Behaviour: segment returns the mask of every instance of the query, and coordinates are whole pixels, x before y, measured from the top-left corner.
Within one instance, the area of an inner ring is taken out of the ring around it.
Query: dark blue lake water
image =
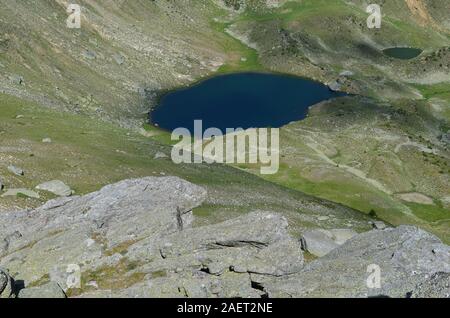
[[[203,119],[203,129],[213,127],[220,128],[224,133],[226,128],[245,128],[280,127],[290,122],[304,119],[307,115],[309,107],[324,100],[347,95],[343,93],[333,92],[326,86],[320,83],[301,78],[281,75],[252,73],[242,73],[214,77],[188,88],[175,91],[163,96],[158,106],[150,115],[152,123],[171,131],[179,127],[188,128],[193,135],[193,126],[194,120]]]

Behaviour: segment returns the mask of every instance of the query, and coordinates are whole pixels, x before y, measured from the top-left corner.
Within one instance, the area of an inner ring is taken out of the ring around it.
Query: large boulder
[[[288,234],[288,221],[281,215],[269,212],[257,211],[219,224],[189,229],[182,232],[172,234],[163,238],[158,248],[159,252],[169,266],[173,268],[186,262],[187,258],[194,259],[193,265],[197,265],[199,261],[202,268],[207,272],[218,275],[229,270],[241,273],[252,273],[275,276],[281,276],[295,273],[303,267],[303,256],[300,243]]]
[[[298,272],[303,266],[303,257],[299,241],[289,236],[287,220],[278,214],[270,212],[257,211],[217,224],[187,229],[164,236],[159,243],[149,239],[140,241],[129,248],[127,255],[128,261],[135,263],[145,260],[142,265],[134,269],[134,273],[140,273],[145,275],[142,281],[127,288],[119,290],[99,290],[86,293],[83,297],[261,297],[267,293],[259,287],[259,282],[274,277],[281,277]]]
[[[264,286],[270,296],[275,297],[287,296],[292,297],[367,297],[374,296],[407,297],[420,284],[427,284],[426,282],[433,274],[450,272],[450,247],[444,244],[435,236],[415,227],[409,226],[381,230],[375,230],[358,235],[330,252],[325,256],[310,263],[297,273],[289,277],[265,282]],[[380,278],[380,286],[373,284],[376,273],[379,268]],[[431,295],[422,292],[421,296],[427,297]]]
[[[322,230],[311,230],[303,233],[301,240],[301,243],[303,250],[307,251],[315,256],[320,257],[324,256],[334,249],[339,246],[332,238],[328,233]]]
[[[13,165],[9,165],[11,166],[8,166],[8,170],[12,173],[18,176],[23,176],[24,174],[24,173],[23,169],[20,168]]]
[[[343,244],[348,240],[358,234],[357,232],[351,229],[334,229],[330,230],[318,229],[310,230],[304,232],[301,239],[302,248],[315,256],[320,257],[324,256],[334,249]]]
[[[63,296],[59,289],[72,295],[99,297],[111,296],[131,297],[259,297],[266,294],[258,283],[272,277],[281,277],[297,273],[303,266],[303,255],[299,240],[290,236],[286,218],[273,212],[257,211],[221,223],[192,228],[193,217],[192,209],[202,203],[207,193],[201,188],[183,180],[173,177],[126,180],[106,187],[97,192],[80,197],[62,197],[48,202],[36,210],[0,214],[0,241],[4,241],[0,251],[0,263],[14,271],[17,279],[23,280],[26,286],[38,284],[43,280],[50,280],[52,284],[20,290],[19,297],[47,297]]]
[[[84,196],[62,197],[48,202],[40,208],[0,214],[0,265],[14,273],[14,278],[29,287],[19,292],[19,297],[62,297],[64,293],[72,297],[239,297],[283,296],[300,297],[323,296],[361,297],[385,295],[407,297],[436,295],[432,286],[438,286],[438,295],[446,295],[445,275],[429,281],[433,275],[442,275],[449,272],[449,248],[432,235],[413,227],[400,227],[396,229],[376,230],[355,236],[354,230],[345,229],[321,230],[337,247],[321,258],[305,265],[300,240],[291,236],[287,218],[273,212],[257,211],[219,223],[192,228],[194,218],[192,210],[203,202],[206,196],[204,189],[175,177],[147,178],[128,180],[107,186],[96,192]],[[367,286],[368,268],[373,265],[379,266],[381,273],[381,287],[373,289]],[[10,297],[12,293],[12,281],[7,274],[1,277],[2,297]]]
[[[375,229],[382,230],[386,228],[387,227],[385,223],[381,221],[372,221],[371,223],[373,228]]]
[[[328,84],[329,89],[332,91],[338,92],[339,91],[342,89],[342,85],[339,80],[334,80],[336,81],[333,81],[329,83]]]
[[[127,180],[105,187],[99,191],[80,197],[63,197],[50,201],[38,209],[0,214],[0,242],[8,242],[0,248],[0,264],[8,268],[27,284],[40,280],[54,270],[56,266],[69,267],[76,264],[86,271],[103,264],[109,255],[118,252],[126,253],[125,247],[145,238],[158,241],[160,237],[190,226],[192,219],[192,209],[202,203],[206,195],[206,191],[188,182],[175,177],[158,178],[150,177],[139,179]],[[58,281],[63,289],[67,287],[65,281]]]
[[[417,285],[415,289],[410,293],[410,297],[415,298],[450,298],[450,273],[445,273],[441,272],[433,275],[428,279],[421,283]]]
[[[328,230],[331,235],[332,239],[339,245],[343,244],[358,234],[355,230],[351,229],[330,229],[332,230]]]
[[[44,191],[50,192],[58,196],[71,196],[73,193],[72,189],[63,182],[59,180],[52,180],[54,181],[49,181],[38,185],[37,187],[36,185],[36,189]]]

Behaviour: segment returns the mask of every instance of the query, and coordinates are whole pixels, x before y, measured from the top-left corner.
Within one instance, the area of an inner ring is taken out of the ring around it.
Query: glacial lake
[[[309,107],[322,101],[346,95],[345,93],[331,91],[327,86],[315,81],[297,77],[273,74],[253,73],[237,73],[239,74],[222,75],[205,80],[193,86],[171,92],[161,98],[159,104],[150,114],[151,123],[169,131],[181,127],[188,128],[193,135],[194,120],[203,120],[203,130],[213,127],[219,128],[223,133],[228,128],[260,128],[267,127],[278,128],[290,122],[304,119],[307,115]]]
[[[393,47],[395,48],[390,48],[383,50],[383,53],[388,56],[398,59],[408,60],[411,59],[418,57],[423,51],[423,50],[417,48],[403,47]]]

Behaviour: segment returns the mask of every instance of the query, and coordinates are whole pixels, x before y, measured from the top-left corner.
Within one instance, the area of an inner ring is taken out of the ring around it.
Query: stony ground
[[[449,297],[450,247],[444,244],[436,237],[418,228],[406,226],[374,230],[359,235],[346,229],[333,229],[335,246],[325,251],[326,239],[304,234],[301,242],[299,236],[290,234],[288,219],[273,211],[257,211],[216,224],[192,227],[194,219],[193,209],[201,204],[207,196],[207,192],[202,188],[175,177],[149,177],[123,181],[82,197],[66,197],[50,201],[38,209],[0,214],[0,267],[0,297],[7,297],[105,297],[328,297],[332,296],[357,297],[384,296],[396,297],[429,296]],[[368,268],[374,264],[379,268],[383,277],[378,288],[368,284]],[[304,250],[319,256],[316,260],[305,259]],[[426,287],[434,283],[434,288]]]
[[[292,1],[278,9],[266,10],[255,8],[239,15],[228,28],[235,37],[257,50],[262,65],[271,70],[309,77],[331,84],[351,93],[364,95],[364,99],[354,96],[320,104],[311,108],[309,119],[284,126],[281,134],[282,160],[281,173],[267,178],[271,181],[320,197],[345,204],[361,211],[374,213],[393,224],[420,224],[449,241],[449,211],[450,167],[448,141],[450,100],[449,96],[450,60],[448,21],[436,12],[436,8],[447,8],[448,3],[441,1],[405,1],[379,1],[385,14],[381,30],[369,30],[365,23],[367,1]],[[417,58],[409,61],[392,59],[382,54],[381,49],[393,46],[419,47],[425,51]],[[246,168],[257,173],[258,169]],[[410,199],[419,196],[421,200]]]

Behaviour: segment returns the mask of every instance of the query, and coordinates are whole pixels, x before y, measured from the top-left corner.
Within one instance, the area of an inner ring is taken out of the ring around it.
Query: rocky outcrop
[[[381,221],[372,221],[371,223],[373,228],[375,229],[382,230],[386,228],[387,227],[385,223]]]
[[[450,273],[450,247],[442,243],[437,237],[417,228],[409,226],[401,226],[397,228],[390,228],[382,231],[376,230],[361,234],[350,240],[345,244],[333,250],[329,254],[310,263],[293,276],[283,279],[273,280],[263,285],[271,297],[368,297],[375,296],[408,297],[419,288],[421,297],[428,297],[433,296],[433,292],[427,291],[426,287],[420,287],[420,283],[429,286],[429,277],[438,273]],[[380,277],[379,287],[372,279],[376,279],[377,269],[379,269]]]
[[[38,185],[37,187],[36,185],[36,189],[44,191],[50,192],[58,196],[70,196],[74,193],[73,192],[69,186],[68,186],[63,182],[59,180],[53,180]]]
[[[0,247],[0,264],[15,272],[27,284],[48,276],[57,264],[77,264],[85,270],[95,268],[105,262],[106,256],[126,245],[144,238],[157,241],[161,237],[188,227],[191,221],[191,209],[202,202],[206,194],[203,189],[175,177],[166,178],[147,178],[123,181],[116,184],[107,186],[97,192],[81,197],[65,197],[50,201],[36,210],[6,213],[0,214],[0,242],[4,242]],[[63,288],[66,282],[61,282]]]
[[[301,239],[302,249],[318,257],[324,256],[334,249],[343,244],[348,240],[358,234],[357,232],[351,229],[334,229],[330,230],[318,229],[313,230],[305,231],[303,234]]]
[[[299,240],[293,239],[288,233],[288,221],[276,213],[258,211],[217,224],[191,229],[193,208],[201,204],[207,194],[203,189],[178,178],[168,177],[164,178],[147,178],[123,181],[82,197],[65,197],[50,201],[36,210],[2,214],[0,218],[0,238],[5,242],[2,246],[0,263],[16,273],[26,286],[51,280],[54,284],[24,289],[18,297],[31,297],[39,295],[56,295],[54,286],[61,286],[65,291],[100,297],[104,295],[158,297],[186,296],[193,297],[259,297],[266,293],[259,288],[255,288],[262,277],[279,277],[297,272],[303,267],[303,256]],[[91,279],[80,286],[70,284],[69,277],[74,274]]]
[[[375,230],[357,235],[352,229],[313,230],[325,234],[337,246],[326,255],[305,265],[300,239],[291,236],[287,219],[276,212],[256,211],[222,222],[198,227],[193,226],[193,209],[201,204],[207,195],[204,189],[175,177],[149,177],[122,181],[85,196],[63,197],[50,201],[38,209],[0,214],[0,266],[15,274],[14,279],[24,282],[25,289],[15,292],[19,298],[80,296],[85,297],[297,297],[329,296],[334,297],[363,297],[383,295],[398,297],[427,297],[435,295],[446,298],[449,268],[449,248],[432,235],[413,227],[403,226],[395,229]],[[379,267],[381,274],[381,287],[371,290],[366,283],[369,275],[367,268],[374,264]],[[12,280],[5,269],[0,274],[1,297],[12,297]]]
[[[340,91],[342,89],[342,85],[339,80],[334,80],[336,81],[333,81],[329,83],[328,84],[329,89],[336,92]]]
[[[23,176],[24,174],[23,168],[22,170],[21,168],[11,165],[9,166],[8,167],[8,171],[9,171],[14,174],[18,176]]]
[[[85,297],[249,297],[260,297],[266,294],[259,286],[258,278],[279,277],[297,272],[303,267],[303,257],[299,242],[290,237],[287,231],[288,226],[287,219],[275,213],[257,211],[219,224],[188,229],[168,235],[157,242],[150,240],[144,240],[134,245],[128,250],[127,256],[133,264],[146,258],[144,264],[133,271],[145,274],[143,281],[123,290],[103,290],[87,293]]]

